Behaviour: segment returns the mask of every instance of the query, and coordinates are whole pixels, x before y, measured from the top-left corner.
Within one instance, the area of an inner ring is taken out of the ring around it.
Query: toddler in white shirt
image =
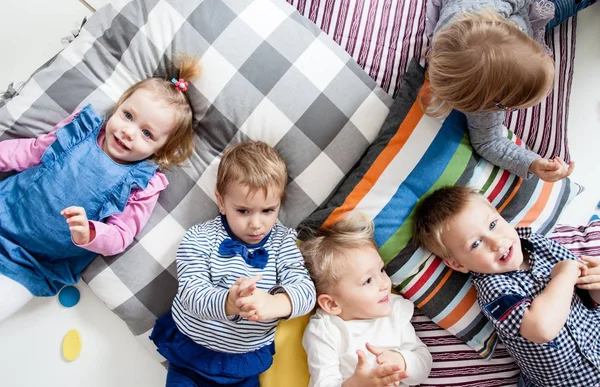
[[[432,358],[426,346],[417,336],[410,322],[414,309],[413,303],[400,296],[391,294],[391,281],[384,269],[384,263],[378,253],[373,237],[373,223],[362,216],[353,215],[331,226],[314,232],[310,239],[300,246],[308,269],[317,289],[318,310],[311,318],[303,337],[303,345],[307,353],[310,376],[310,386],[404,386],[421,384],[427,378],[432,366]]]

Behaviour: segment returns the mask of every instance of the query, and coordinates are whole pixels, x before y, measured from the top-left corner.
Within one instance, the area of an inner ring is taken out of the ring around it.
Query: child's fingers
[[[252,321],[256,321],[258,320],[258,316],[256,315],[256,311],[252,311],[248,312],[240,312],[239,315],[242,318]]]
[[[361,350],[359,349],[358,348],[356,352],[358,357],[358,362],[356,368],[360,368],[365,366],[366,364],[366,357],[365,353]]]
[[[573,161],[569,164],[566,163],[563,159],[559,157],[555,157],[552,161],[554,161],[554,164],[558,166],[555,171],[555,176],[557,180],[567,177],[571,174],[574,169],[575,165],[574,161]]]
[[[561,164],[555,159],[550,160],[546,159],[543,159],[542,166],[542,170],[546,172],[551,172],[559,170],[561,168]]]
[[[69,217],[76,215],[85,214],[85,210],[83,207],[75,206],[71,206],[64,209],[60,212],[62,216]]]
[[[244,279],[240,284],[240,288],[245,288],[261,280],[262,280],[262,275],[258,275],[248,278],[244,278]]]
[[[70,217],[65,221],[71,226],[72,225],[83,225],[87,223],[87,219],[85,216],[79,215],[75,215]]]
[[[251,295],[256,289],[256,284],[252,283],[250,285],[244,288],[242,287],[240,287],[239,297],[247,297]]]
[[[580,256],[580,259],[587,264],[589,268],[600,266],[600,257],[588,256]]]
[[[596,274],[592,275],[588,275],[579,277],[576,282],[577,287],[581,288],[582,289],[593,290],[600,289],[600,275]]]
[[[240,306],[240,310],[244,312],[250,312],[255,311],[257,310],[257,306],[254,304],[244,304]]]
[[[575,162],[573,161],[572,160],[568,166],[567,172],[565,177],[566,177],[570,176],[573,171],[575,166]]]
[[[388,385],[400,380],[400,376],[401,374],[400,369],[398,365],[381,365],[377,367],[374,370],[376,378],[380,379],[383,385]]]
[[[369,343],[366,343],[365,345],[366,349],[374,355],[377,356],[379,356],[384,350],[378,347],[374,346]]]

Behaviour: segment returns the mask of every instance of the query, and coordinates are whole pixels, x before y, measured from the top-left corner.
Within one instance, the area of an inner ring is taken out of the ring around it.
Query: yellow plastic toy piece
[[[81,337],[79,333],[76,329],[72,329],[64,336],[62,344],[62,350],[63,356],[68,362],[75,360],[79,355],[81,351],[82,345],[82,341]]]

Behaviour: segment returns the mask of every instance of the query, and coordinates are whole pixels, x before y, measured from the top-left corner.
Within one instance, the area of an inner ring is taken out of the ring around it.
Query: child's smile
[[[137,162],[149,158],[165,145],[175,126],[175,113],[173,109],[148,90],[144,89],[138,89],[118,107],[105,125],[106,137],[102,148],[115,162],[125,164]]]
[[[444,257],[449,266],[456,270],[465,272],[470,271],[487,274],[508,272],[527,268],[527,264],[524,260],[519,237],[514,227],[507,222],[486,199],[479,197],[472,197],[464,209],[448,222],[441,235],[442,241],[452,257]]]

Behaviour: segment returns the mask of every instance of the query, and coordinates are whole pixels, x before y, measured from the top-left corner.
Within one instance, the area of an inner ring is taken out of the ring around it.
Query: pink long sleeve
[[[122,252],[132,243],[133,239],[142,229],[146,224],[157,202],[161,191],[167,187],[168,181],[165,175],[159,172],[155,173],[145,190],[134,190],[129,198],[125,208],[123,212],[106,218],[106,222],[90,221],[90,228],[94,228],[96,232],[95,238],[87,244],[78,246],[102,255],[108,256],[115,255]]]
[[[47,148],[56,140],[55,130],[47,134],[42,135],[36,138],[28,139],[17,139],[5,140],[0,142],[0,172],[17,171],[22,171],[40,164],[41,157]]]
[[[50,133],[42,135],[36,138],[26,139],[17,139],[5,140],[0,142],[0,172],[17,171],[22,171],[40,164],[42,155],[45,151],[56,139],[55,133],[57,129],[69,123],[79,114],[78,110],[58,123]]]

